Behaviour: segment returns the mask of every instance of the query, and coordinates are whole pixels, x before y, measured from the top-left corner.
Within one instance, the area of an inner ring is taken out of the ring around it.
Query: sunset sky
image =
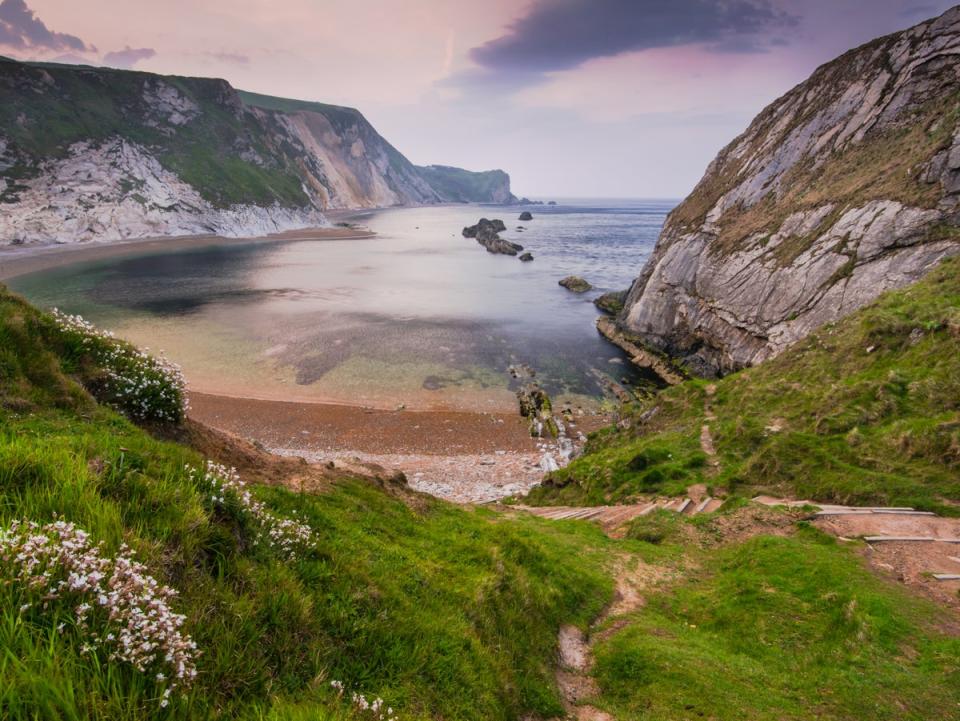
[[[690,190],[718,149],[740,132],[761,108],[807,76],[819,64],[860,43],[941,13],[953,3],[883,0],[461,0],[85,0],[0,0],[0,53],[22,59],[61,59],[166,73],[226,77],[235,87],[271,94],[359,107],[386,138],[417,164],[442,163],[478,170],[499,167],[511,173],[515,192],[536,197],[680,197]]]

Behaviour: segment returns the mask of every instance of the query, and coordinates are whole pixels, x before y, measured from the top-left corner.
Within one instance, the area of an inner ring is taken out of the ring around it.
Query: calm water
[[[519,208],[460,206],[385,210],[357,215],[354,219],[379,234],[369,240],[252,242],[227,247],[211,246],[80,264],[20,277],[10,285],[39,304],[75,312],[138,343],[164,352],[184,366],[193,388],[276,399],[321,399],[384,405],[403,403],[413,407],[512,407],[512,385],[506,370],[511,363],[528,363],[552,393],[594,397],[599,393],[598,373],[622,377],[629,373],[620,352],[597,335],[593,324],[598,313],[590,301],[601,292],[627,288],[646,260],[672,203],[663,201],[570,201],[557,206],[533,206],[534,221],[518,222]],[[501,235],[522,244],[536,256],[532,264],[488,253],[473,240],[461,237],[462,226],[475,223],[480,216],[503,218],[509,230]],[[583,275],[596,289],[580,296],[559,287],[556,281],[569,274]]]

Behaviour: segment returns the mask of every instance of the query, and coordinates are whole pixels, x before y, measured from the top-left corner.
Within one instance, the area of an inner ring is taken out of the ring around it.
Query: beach
[[[200,422],[254,442],[279,455],[299,457],[313,463],[371,463],[402,471],[413,488],[459,502],[485,502],[528,491],[544,477],[540,463],[545,453],[556,454],[556,442],[531,437],[526,424],[519,414],[453,411],[389,410],[339,404],[260,400],[190,392],[191,416]],[[605,425],[610,419],[603,414],[585,413],[574,418],[570,434],[586,433]]]
[[[583,266],[604,291],[618,282],[611,254],[632,252],[634,226],[646,222],[652,235],[660,216],[632,214],[635,209],[567,214],[555,209],[519,235],[539,256],[536,268],[491,255],[460,236],[459,228],[482,210],[465,205],[434,208],[334,213],[330,219],[366,225],[290,231],[260,238],[188,236],[78,245],[21,246],[0,251],[0,279],[14,279],[13,288],[39,304],[76,312],[152,353],[164,354],[185,367],[193,419],[252,442],[273,453],[325,464],[371,463],[402,471],[413,488],[458,502],[481,503],[524,493],[542,480],[545,466],[562,455],[556,441],[531,437],[526,421],[520,417],[508,365],[530,362],[552,395],[556,411],[566,409],[572,441],[611,422],[597,401],[593,367],[622,376],[630,371],[619,351],[600,340],[592,326],[597,313],[589,301],[556,286],[556,278]],[[617,238],[598,247],[583,242],[597,232]]]

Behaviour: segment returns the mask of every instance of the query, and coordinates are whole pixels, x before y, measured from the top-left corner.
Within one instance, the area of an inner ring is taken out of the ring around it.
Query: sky
[[[858,44],[940,14],[952,3],[923,0],[163,0],[0,0],[0,54],[17,58],[106,65],[169,74],[223,77],[239,88],[268,94],[347,105],[360,109],[389,141],[416,164],[449,164],[476,170],[502,168],[511,174],[514,193],[536,197],[680,198],[692,189],[715,154],[744,129],[762,108],[808,76],[816,67]]]

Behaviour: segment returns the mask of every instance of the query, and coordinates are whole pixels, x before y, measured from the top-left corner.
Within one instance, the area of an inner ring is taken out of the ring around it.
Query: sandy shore
[[[527,491],[542,479],[541,459],[545,453],[555,453],[554,443],[530,437],[526,425],[517,413],[389,410],[320,403],[305,403],[234,398],[191,392],[191,416],[201,422],[258,443],[277,454],[302,457],[311,462],[349,463],[357,460],[403,471],[414,488],[458,502],[483,502]],[[602,415],[585,414],[576,419],[570,433],[589,432],[610,422]]]
[[[296,230],[259,237],[233,238],[211,235],[180,236],[69,244],[32,244],[21,246],[6,246],[0,249],[0,280],[70,264],[104,259],[195,247],[225,246],[255,242],[267,242],[301,240],[331,240],[368,239],[376,235],[371,231],[360,228],[333,227]]]

